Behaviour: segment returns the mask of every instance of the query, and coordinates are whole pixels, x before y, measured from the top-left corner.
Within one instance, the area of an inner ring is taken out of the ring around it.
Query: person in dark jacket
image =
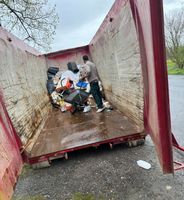
[[[84,55],[83,57],[84,65],[82,67],[83,69],[81,70],[80,77],[82,79],[87,78],[91,88],[90,92],[94,98],[98,108],[97,113],[103,112],[102,111],[106,108],[103,106],[102,97],[102,96],[99,85],[99,77],[97,69],[94,63],[90,61],[87,55]]]

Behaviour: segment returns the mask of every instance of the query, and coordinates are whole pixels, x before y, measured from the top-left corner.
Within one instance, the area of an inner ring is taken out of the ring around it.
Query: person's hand
[[[57,93],[61,93],[61,92],[66,90],[69,89],[65,86],[61,86],[63,87],[56,88],[55,90]]]
[[[56,88],[55,91],[58,93],[60,93],[62,90],[61,86],[60,88]]]
[[[80,80],[78,81],[85,81],[87,79],[82,77],[78,79]]]

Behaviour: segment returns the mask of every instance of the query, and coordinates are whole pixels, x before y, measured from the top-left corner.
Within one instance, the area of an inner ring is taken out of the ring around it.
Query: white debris
[[[147,162],[142,160],[138,160],[137,162],[138,166],[143,167],[141,168],[147,169],[147,170],[151,168],[151,164]]]
[[[166,190],[171,190],[173,188],[171,186],[167,185],[166,188]]]

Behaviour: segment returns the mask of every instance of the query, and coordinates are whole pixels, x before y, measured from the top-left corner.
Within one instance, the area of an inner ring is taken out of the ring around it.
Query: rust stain
[[[66,113],[62,113],[59,111],[54,111],[50,114],[46,122],[44,127],[39,136],[31,152],[31,157],[39,156],[45,154],[76,147],[103,141],[109,139],[125,136],[137,133],[140,131],[136,125],[127,117],[123,115],[124,114],[115,110],[108,112],[104,111],[103,113],[97,114],[95,110],[89,113],[85,114],[81,112],[74,114],[76,115],[72,115],[68,112]]]

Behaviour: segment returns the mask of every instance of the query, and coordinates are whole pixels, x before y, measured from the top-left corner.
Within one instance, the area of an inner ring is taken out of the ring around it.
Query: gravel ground
[[[97,149],[91,148],[86,150],[75,152],[69,154],[69,160],[62,159],[53,161],[51,167],[43,169],[33,170],[28,166],[25,167],[16,187],[13,199],[16,200],[140,200],[184,200],[184,170],[182,171],[175,172],[175,175],[163,175],[157,159],[154,146],[148,136],[145,145],[133,148],[129,148],[122,145],[116,145],[112,151],[108,146],[103,146]],[[171,106],[173,130],[179,140],[184,145],[184,136],[182,136],[182,123],[181,119],[184,119],[184,100],[183,102],[184,96],[184,76],[169,76],[171,99]],[[146,170],[139,167],[136,162],[139,159],[145,160],[152,165],[151,169]],[[184,154],[182,155],[176,152],[175,157],[176,160],[184,160]]]

